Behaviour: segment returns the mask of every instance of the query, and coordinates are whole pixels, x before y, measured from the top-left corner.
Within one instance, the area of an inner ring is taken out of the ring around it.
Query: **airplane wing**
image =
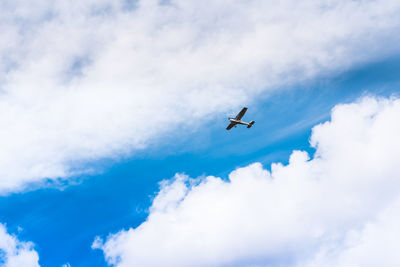
[[[230,123],[226,129],[226,130],[230,130],[231,128],[235,126],[235,123]]]
[[[241,120],[242,116],[243,117],[247,110],[247,107],[244,107],[237,115],[235,118],[237,120]]]

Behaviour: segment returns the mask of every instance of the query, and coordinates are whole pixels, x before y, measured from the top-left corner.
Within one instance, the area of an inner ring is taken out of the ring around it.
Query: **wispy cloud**
[[[220,113],[252,100],[261,93],[279,86],[314,78],[319,75],[342,70],[363,62],[398,52],[399,20],[400,3],[396,1],[337,1],[322,4],[316,1],[207,1],[138,1],[134,6],[127,6],[125,1],[87,1],[81,2],[55,1],[51,2],[37,0],[34,5],[25,1],[2,1],[0,5],[0,30],[3,36],[0,40],[0,155],[0,193],[18,190],[28,183],[69,176],[80,172],[82,164],[104,158],[116,158],[146,147],[149,142],[155,143],[164,134],[177,128],[184,132],[199,119],[211,114]]]

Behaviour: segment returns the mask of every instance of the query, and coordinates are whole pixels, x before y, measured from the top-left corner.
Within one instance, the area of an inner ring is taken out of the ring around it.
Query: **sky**
[[[396,226],[400,221],[399,123],[400,119],[400,51],[398,47],[400,28],[400,4],[392,0],[358,1],[229,1],[200,3],[195,1],[86,1],[82,3],[36,0],[34,7],[26,1],[2,1],[0,8],[0,123],[0,266],[15,266],[377,266],[398,266],[400,262],[396,249],[400,233]],[[257,121],[252,128],[238,127],[226,132],[229,117],[233,117],[244,106],[249,107],[244,119]]]

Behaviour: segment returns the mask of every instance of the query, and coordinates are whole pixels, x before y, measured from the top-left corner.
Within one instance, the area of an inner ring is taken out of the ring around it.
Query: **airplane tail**
[[[247,128],[251,128],[252,126],[255,122],[256,121],[252,121],[248,124]]]

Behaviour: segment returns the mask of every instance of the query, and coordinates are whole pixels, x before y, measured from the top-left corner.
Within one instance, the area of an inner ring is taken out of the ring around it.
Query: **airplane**
[[[233,127],[237,127],[237,124],[246,125],[247,125],[247,128],[251,128],[255,121],[252,121],[248,123],[246,122],[241,121],[242,116],[243,117],[247,110],[247,107],[244,107],[237,115],[235,118],[229,118],[230,123],[226,129],[227,130],[229,130]]]

